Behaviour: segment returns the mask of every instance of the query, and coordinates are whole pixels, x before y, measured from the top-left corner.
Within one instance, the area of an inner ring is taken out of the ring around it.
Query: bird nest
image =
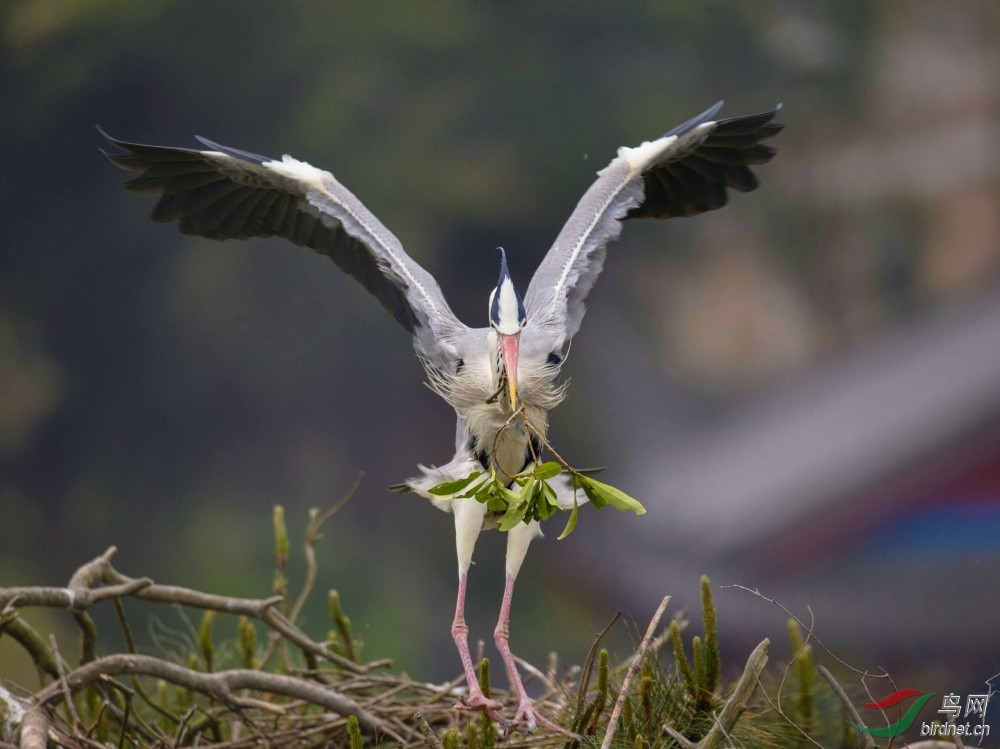
[[[29,654],[40,676],[37,690],[0,681],[0,749],[74,749],[211,747],[215,749],[267,749],[381,746],[486,749],[497,747],[603,747],[707,749],[729,746],[856,746],[856,735],[845,729],[842,712],[851,702],[817,698],[817,670],[811,662],[811,646],[793,626],[794,669],[786,668],[771,697],[763,685],[769,643],[765,639],[751,653],[739,678],[724,690],[710,583],[702,578],[704,636],[682,641],[686,622],[675,617],[665,629],[659,626],[669,599],[665,597],[633,653],[616,665],[600,643],[618,616],[597,637],[582,665],[565,666],[554,653],[543,669],[519,662],[540,693],[536,704],[541,714],[578,738],[544,730],[527,733],[521,726],[498,725],[485,714],[455,710],[455,701],[465,693],[464,676],[439,685],[421,682],[393,670],[391,660],[363,660],[335,590],[327,594],[333,631],[317,641],[296,623],[318,575],[314,549],[324,525],[351,498],[357,486],[327,511],[311,510],[303,544],[307,566],[304,585],[293,600],[285,576],[290,544],[281,506],[274,513],[277,567],[272,598],[234,598],[127,576],[113,567],[114,546],[79,568],[65,587],[0,587],[0,637],[9,637]],[[137,600],[203,612],[187,652],[140,654],[133,637],[127,608]],[[21,616],[28,607],[66,608],[81,630],[80,652],[69,663],[52,635],[46,638]],[[126,644],[125,651],[99,656],[99,633],[90,609],[113,605]],[[237,638],[223,649],[213,628],[218,615],[238,617]],[[489,662],[483,659],[478,673],[485,693],[509,706],[516,698],[490,684]],[[829,695],[840,689],[830,677]]]

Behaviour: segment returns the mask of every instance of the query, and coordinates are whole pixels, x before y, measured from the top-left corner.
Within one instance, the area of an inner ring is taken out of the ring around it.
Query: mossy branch
[[[703,612],[704,634],[705,679],[703,685],[707,692],[714,693],[718,687],[721,673],[721,655],[718,638],[718,632],[716,616],[709,577],[703,575],[700,580],[701,595]]]
[[[0,616],[0,635],[4,634],[8,635],[15,641],[28,653],[40,675],[58,679],[59,674],[57,665],[51,651],[36,630],[19,616],[16,611],[9,610]]]

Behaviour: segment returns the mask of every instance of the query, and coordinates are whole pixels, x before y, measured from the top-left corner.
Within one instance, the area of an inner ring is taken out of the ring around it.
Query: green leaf
[[[540,482],[536,492],[535,503],[535,517],[540,521],[546,520],[561,509],[556,500],[554,491],[546,482]]]
[[[574,531],[577,524],[578,516],[578,510],[579,508],[575,492],[574,493],[574,504],[567,522],[562,532],[558,537],[557,540],[562,540],[572,533]]]
[[[621,511],[631,511],[639,515],[645,514],[646,510],[641,503],[615,487],[585,476],[579,475],[575,477],[593,504],[598,508],[609,505]]]
[[[586,481],[585,477],[580,476],[574,481],[584,492],[590,502],[596,509],[600,509],[604,507],[608,504],[608,500],[592,486]]]
[[[563,509],[559,503],[555,491],[546,481],[541,484],[540,501],[543,501],[555,511],[561,510]]]
[[[562,467],[558,462],[550,461],[537,466],[536,466],[532,474],[534,478],[542,481],[546,481],[558,475],[562,471]]]
[[[459,480],[443,483],[435,486],[429,489],[430,493],[436,496],[452,496],[464,490],[477,478],[484,472],[476,471],[465,478]]]
[[[518,493],[514,494],[517,502],[529,502],[540,486],[540,482],[533,478],[528,478],[523,485],[521,483],[521,489]]]
[[[518,494],[504,487],[500,487],[507,502],[507,509],[498,526],[500,531],[508,531],[514,527],[523,520],[529,508],[531,496],[533,494],[536,483],[532,478],[522,489]]]
[[[493,512],[502,512],[506,510],[508,504],[501,492],[503,488],[495,477],[483,484],[477,491],[474,496],[476,500],[487,505],[488,509]]]
[[[557,509],[552,507],[539,500],[535,514],[535,518],[541,522],[546,520],[556,513]]]
[[[505,532],[510,530],[523,520],[528,509],[527,504],[517,505],[508,505],[508,510],[501,519],[498,528],[500,531]]]
[[[493,512],[503,512],[506,510],[507,506],[503,499],[500,497],[493,495],[486,503],[489,510]]]

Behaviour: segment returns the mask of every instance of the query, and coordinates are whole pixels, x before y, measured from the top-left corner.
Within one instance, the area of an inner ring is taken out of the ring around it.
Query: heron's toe
[[[520,728],[529,732],[533,732],[539,727],[561,734],[575,740],[581,740],[579,735],[561,727],[541,714],[530,700],[523,700],[519,705],[514,717],[510,724],[510,728]]]
[[[486,697],[481,693],[475,693],[463,697],[453,706],[457,709],[461,710],[485,712],[494,722],[503,723],[504,719],[500,712],[503,707],[501,702]]]

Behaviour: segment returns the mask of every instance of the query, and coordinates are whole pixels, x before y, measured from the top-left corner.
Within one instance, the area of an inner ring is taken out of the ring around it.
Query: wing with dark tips
[[[772,121],[779,109],[754,115],[719,120],[706,138],[688,151],[643,173],[645,197],[641,204],[630,209],[625,218],[669,218],[677,216],[691,216],[724,206],[728,201],[728,189],[749,192],[759,187],[759,180],[749,167],[769,162],[777,150],[760,142],[778,134],[784,126]]]
[[[758,188],[759,182],[749,166],[768,162],[776,151],[761,142],[777,134],[783,126],[772,121],[779,108],[759,115],[713,120],[721,107],[721,102],[656,139],[634,148],[622,148],[580,200],[533,277],[525,296],[529,327],[535,329],[526,336],[557,350],[565,347],[579,328],[584,312],[584,300],[602,270],[608,243],[618,238],[625,218],[665,218],[694,215],[724,206],[731,190],[745,192]]]
[[[417,349],[432,362],[450,360],[455,355],[447,342],[467,329],[454,317],[435,279],[404,251],[398,239],[347,189],[330,174],[287,156],[280,161],[199,138],[206,150],[143,145],[114,139],[98,128],[107,141],[119,150],[105,155],[120,168],[139,173],[124,185],[133,192],[160,196],[151,216],[158,222],[177,222],[182,232],[217,240],[279,236],[328,256],[337,266],[360,282],[416,338]]]

